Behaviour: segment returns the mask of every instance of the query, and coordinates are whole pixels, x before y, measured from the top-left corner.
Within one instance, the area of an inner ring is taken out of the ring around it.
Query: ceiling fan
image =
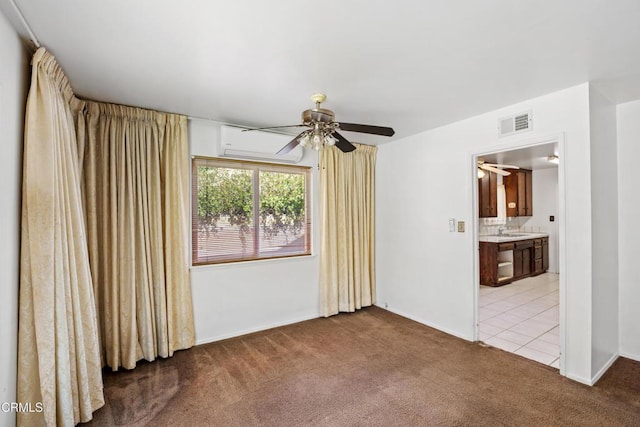
[[[387,136],[393,136],[395,132],[392,128],[386,127],[340,122],[336,122],[334,112],[320,107],[321,103],[326,100],[326,95],[322,94],[313,94],[310,99],[317,104],[315,108],[306,110],[302,112],[302,124],[246,129],[243,131],[248,131],[296,127],[305,127],[309,128],[299,134],[286,145],[279,150],[276,154],[286,154],[300,144],[305,148],[321,149],[325,145],[334,145],[343,152],[351,152],[357,148],[336,130],[340,130]]]
[[[504,176],[510,175],[510,172],[503,169],[519,169],[519,167],[514,165],[496,164],[486,163],[482,160],[478,160],[478,178],[483,178],[485,175],[485,170]]]

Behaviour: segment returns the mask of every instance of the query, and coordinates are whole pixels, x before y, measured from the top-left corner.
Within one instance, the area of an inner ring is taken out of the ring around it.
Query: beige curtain
[[[42,48],[34,55],[31,87],[27,103],[24,151],[17,399],[24,404],[30,404],[34,411],[18,413],[18,425],[72,425],[90,420],[93,412],[104,404],[101,368],[105,362],[115,370],[120,366],[133,369],[137,360],[171,356],[175,350],[193,346],[195,339],[188,269],[189,197],[189,157],[185,117],[134,108],[84,101],[75,98],[67,79],[52,55]]]
[[[92,412],[104,404],[97,325],[81,197],[79,160],[72,108],[82,108],[82,103],[74,97],[69,83],[52,55],[41,48],[34,54],[31,86],[27,103],[24,146],[22,223],[17,396],[21,403],[30,403],[35,412],[18,412],[18,425],[71,425],[92,419]],[[42,404],[43,412],[37,412],[38,403]]]
[[[357,150],[346,154],[334,147],[327,147],[320,152],[321,228],[321,265],[320,276],[321,298],[321,312],[325,317],[341,312],[352,312],[365,306],[370,306],[375,302],[374,237],[375,171],[376,147],[364,145],[357,145]]]
[[[84,188],[89,248],[99,320],[103,362],[115,370],[121,366],[131,370],[141,358],[151,361],[159,356],[168,358],[176,350],[194,346],[195,338],[188,262],[189,204],[189,183],[190,169],[186,117],[123,106],[92,102],[87,102],[85,120],[78,125],[78,133],[84,135]]]

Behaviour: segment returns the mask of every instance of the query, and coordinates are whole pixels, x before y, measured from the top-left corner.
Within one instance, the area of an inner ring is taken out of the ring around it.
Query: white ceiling
[[[526,169],[535,170],[551,168],[557,168],[557,165],[548,161],[549,156],[558,154],[558,148],[556,143],[550,143],[506,151],[487,155],[478,156],[478,160],[488,163],[493,163],[511,165]]]
[[[312,107],[309,96],[318,90],[329,95],[325,107],[334,110],[339,121],[395,127],[398,138],[591,80],[616,102],[640,99],[640,0],[561,0],[444,0],[352,1],[248,0],[226,1],[188,0],[87,1],[79,0],[0,0],[0,6],[20,31],[24,31],[14,15],[12,1],[16,3],[41,44],[50,50],[65,70],[77,94],[82,97],[173,112],[235,124],[254,126],[299,124],[301,110]],[[344,133],[353,140],[373,144],[389,140],[384,137]]]

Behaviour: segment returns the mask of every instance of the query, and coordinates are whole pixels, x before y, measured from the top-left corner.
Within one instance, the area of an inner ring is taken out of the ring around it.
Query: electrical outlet
[[[549,219],[550,222],[554,222],[555,221],[555,217],[554,216],[550,216]]]
[[[461,233],[465,232],[465,222],[463,221],[458,221],[458,232]]]

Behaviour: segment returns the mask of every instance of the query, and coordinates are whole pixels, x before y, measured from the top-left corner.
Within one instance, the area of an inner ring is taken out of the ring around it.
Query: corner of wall
[[[3,137],[3,153],[0,159],[0,180],[3,184],[3,211],[0,217],[3,238],[0,244],[0,281],[3,287],[0,303],[0,334],[3,338],[3,344],[0,348],[0,402],[16,402],[16,394],[19,272],[21,200],[22,158],[22,148],[25,106],[29,80],[29,61],[27,49],[3,13],[0,13],[0,95],[0,127]],[[0,425],[15,426],[15,412],[2,412],[0,414]]]
[[[637,183],[640,179],[640,170],[637,166],[637,160],[640,155],[640,147],[637,142],[640,138],[640,100],[618,104],[616,108],[618,201],[618,258],[619,262],[618,273],[619,292],[618,297],[619,311],[618,315],[619,323],[619,350],[621,356],[635,360],[640,361],[640,313],[637,308],[640,303],[640,287],[637,279],[640,275],[640,266],[637,261],[637,242],[640,237],[640,230],[637,226],[637,213],[640,208],[640,194],[637,190]]]
[[[617,118],[616,105],[596,87],[590,83],[589,90],[591,193],[592,202],[591,206],[592,264],[592,299],[591,303],[592,317],[592,352],[591,369],[592,375],[601,375],[602,371],[619,352],[619,322],[618,273],[619,269],[618,248],[618,197]]]

